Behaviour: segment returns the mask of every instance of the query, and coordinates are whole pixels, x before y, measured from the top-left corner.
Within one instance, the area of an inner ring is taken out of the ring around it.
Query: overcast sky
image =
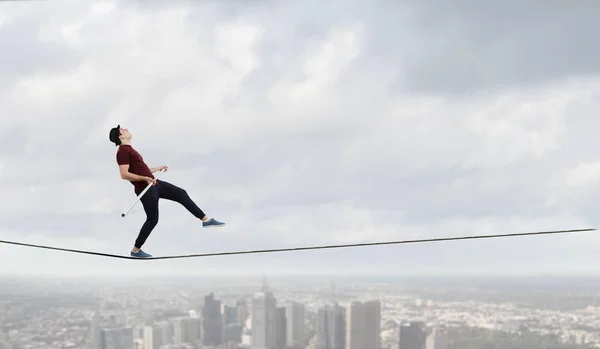
[[[2,127],[0,141],[0,239],[128,255],[145,216],[140,204],[124,219],[120,215],[135,199],[132,185],[119,177],[114,145],[108,141],[108,130],[119,123],[133,133],[133,145],[151,166],[171,165],[163,179],[186,189],[204,211],[228,225],[221,229],[202,229],[201,223],[176,203],[161,201],[161,220],[143,248],[154,256],[310,245],[596,227],[600,219],[600,118],[600,48],[595,43],[600,29],[595,2],[553,5],[513,0],[500,2],[456,1],[309,1],[136,1],[54,1],[0,2],[0,98]],[[594,232],[578,234],[193,259],[137,262],[0,244],[0,272],[87,274],[218,273],[422,273],[592,273],[600,263],[600,236]]]

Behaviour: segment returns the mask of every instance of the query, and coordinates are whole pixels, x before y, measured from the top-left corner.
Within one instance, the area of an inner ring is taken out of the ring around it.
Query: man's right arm
[[[120,173],[122,179],[130,181],[147,181],[149,177],[137,175],[129,172],[129,164],[125,164],[123,165],[119,165]]]
[[[129,172],[130,154],[126,151],[119,149],[116,155],[116,159],[119,166],[120,174],[121,178],[125,180],[132,181],[144,181],[149,182],[151,178],[134,174]]]

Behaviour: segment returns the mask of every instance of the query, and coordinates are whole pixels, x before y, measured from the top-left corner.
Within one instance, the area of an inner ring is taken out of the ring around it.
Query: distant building
[[[434,328],[432,332],[427,336],[425,349],[448,349],[448,336],[447,331],[438,328]]]
[[[332,304],[320,307],[317,312],[316,339],[315,349],[346,349],[346,310],[338,305],[337,303],[333,302]]]
[[[262,291],[255,293],[252,302],[252,345],[258,347],[265,349],[277,349],[276,304],[276,300],[272,293],[269,291],[265,281]]]
[[[399,345],[398,349],[426,349],[426,341],[427,335],[425,325],[424,323],[416,321],[411,322],[404,322],[400,324],[399,331]]]
[[[373,349],[381,349],[381,303],[377,301],[358,302],[356,301],[349,304],[347,310],[346,349],[362,349],[366,348]]]
[[[223,321],[224,325],[235,324],[240,324],[239,320],[237,319],[239,318],[238,313],[238,307],[236,306],[222,305],[222,311]]]
[[[276,336],[275,343],[275,349],[286,349],[287,337],[287,330],[286,311],[286,307],[277,307],[275,317],[275,333],[276,331],[275,338]]]
[[[221,302],[215,299],[214,294],[212,292],[204,297],[204,305],[202,309],[202,341],[205,346],[218,346],[223,343],[223,316],[221,312]]]
[[[300,347],[304,348],[306,346],[305,333],[306,332],[305,325],[305,309],[304,305],[296,302],[292,302],[287,308],[286,315],[287,320],[286,331],[286,338],[287,336],[286,344],[291,347]]]
[[[241,324],[244,327],[247,320],[248,320],[249,316],[249,311],[247,303],[245,299],[241,299],[236,302],[237,312],[238,319],[237,317],[237,323]]]
[[[133,333],[133,328],[127,327],[120,328],[109,328],[100,330],[100,349],[130,349],[134,346]]]
[[[196,343],[201,337],[201,323],[200,319],[188,317],[178,317],[170,319],[172,325],[173,335],[173,343],[177,346],[188,343],[191,344]]]

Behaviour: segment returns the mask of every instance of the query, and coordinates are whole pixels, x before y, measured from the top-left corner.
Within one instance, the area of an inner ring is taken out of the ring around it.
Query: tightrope
[[[543,235],[588,232],[598,230],[595,228],[586,228],[584,229],[558,230],[534,232],[526,232],[506,234],[482,235],[461,236],[408,240],[391,241],[328,245],[322,245],[298,247],[252,250],[232,251],[182,255],[163,256],[146,258],[142,258],[91,251],[62,248],[58,247],[25,243],[5,240],[0,240],[0,243],[29,247],[84,254],[113,258],[143,260],[151,260],[174,259],[235,255],[251,254],[270,253],[314,250],[327,249],[350,248],[389,245],[438,242],[449,241],[480,239],[501,238],[525,236]]]

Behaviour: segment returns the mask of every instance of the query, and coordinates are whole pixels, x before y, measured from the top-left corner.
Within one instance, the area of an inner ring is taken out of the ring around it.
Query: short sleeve
[[[116,158],[118,165],[126,165],[130,164],[130,153],[122,148],[121,148],[117,151]]]

